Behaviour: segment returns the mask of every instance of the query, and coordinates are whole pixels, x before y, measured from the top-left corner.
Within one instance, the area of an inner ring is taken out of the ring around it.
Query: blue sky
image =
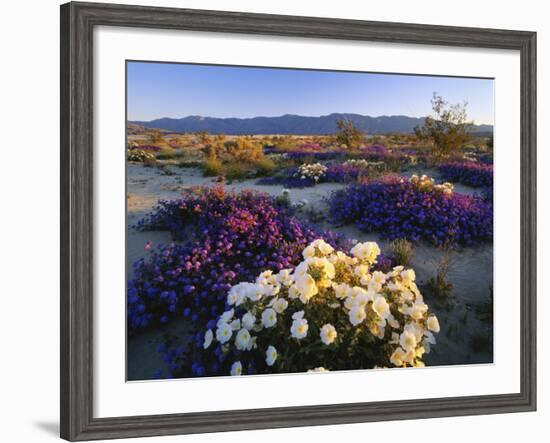
[[[430,98],[435,91],[451,103],[468,102],[468,116],[477,124],[484,123],[493,124],[494,116],[493,80],[481,79],[323,71],[216,66],[162,63],[128,62],[127,71],[128,105],[128,120],[150,120],[162,117],[182,118],[189,115],[216,117],[238,117],[275,116],[290,114],[317,116],[342,112],[374,116],[385,115],[406,115],[416,117],[431,114]]]

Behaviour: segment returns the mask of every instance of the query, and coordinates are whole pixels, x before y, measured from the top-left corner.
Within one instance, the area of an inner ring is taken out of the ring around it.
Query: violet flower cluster
[[[448,194],[435,186],[419,186],[411,180],[393,176],[382,180],[352,185],[345,189],[333,193],[330,199],[330,215],[335,222],[347,224],[352,222],[365,232],[378,232],[388,239],[405,238],[413,242],[424,240],[439,246],[448,245],[471,245],[493,240],[493,203],[479,196],[469,196],[453,192]]]
[[[220,314],[225,307],[225,296],[230,286],[238,282],[249,280],[263,270],[278,270],[292,267],[299,261],[301,249],[310,242],[321,235],[327,242],[338,243],[338,238],[335,234],[327,233],[320,234],[311,228],[303,225],[286,209],[277,207],[270,196],[249,191],[239,193],[227,192],[220,186],[211,188],[199,188],[176,201],[161,201],[151,214],[137,224],[136,228],[143,230],[169,230],[174,239],[181,242],[158,247],[145,259],[138,260],[134,265],[134,277],[128,281],[128,326],[131,333],[155,324],[168,322],[170,318],[182,315],[191,319],[194,324],[203,325],[205,321]]]
[[[468,161],[463,161],[461,162],[456,161],[438,164],[438,169],[446,181],[457,182],[473,187],[493,187],[493,164],[485,164]]]

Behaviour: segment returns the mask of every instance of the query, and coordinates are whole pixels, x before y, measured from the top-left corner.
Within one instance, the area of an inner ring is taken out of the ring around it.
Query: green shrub
[[[270,159],[265,157],[255,161],[253,165],[257,172],[257,176],[266,176],[271,175],[274,171],[276,167],[275,163]]]
[[[157,156],[156,156],[158,160],[167,160],[176,159],[184,156],[184,155],[183,151],[174,149],[172,148],[162,148],[157,154]]]
[[[251,165],[248,163],[232,162],[224,165],[223,168],[225,177],[229,180],[243,180],[251,176],[252,172],[251,169]]]
[[[218,176],[222,174],[223,170],[223,166],[221,162],[217,159],[215,158],[212,158],[205,160],[202,165],[203,172],[204,176]]]

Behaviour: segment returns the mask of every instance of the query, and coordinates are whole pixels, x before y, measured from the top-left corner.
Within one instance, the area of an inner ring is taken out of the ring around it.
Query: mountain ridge
[[[289,114],[273,117],[266,117],[262,116],[245,118],[239,118],[233,117],[225,118],[191,115],[180,118],[165,117],[147,121],[134,120],[127,123],[141,126],[151,129],[160,129],[175,132],[192,132],[205,131],[212,134],[243,135],[275,134],[286,135],[321,135],[332,134],[337,131],[336,122],[340,119],[352,120],[356,127],[367,134],[402,133],[412,133],[415,126],[422,125],[424,118],[412,117],[404,115],[390,115],[372,116],[350,113],[333,113],[317,117]],[[480,124],[472,127],[471,133],[488,132],[493,132],[493,125]]]

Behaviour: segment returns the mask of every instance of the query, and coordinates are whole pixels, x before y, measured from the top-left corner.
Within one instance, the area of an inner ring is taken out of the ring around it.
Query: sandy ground
[[[493,245],[484,245],[476,248],[462,248],[454,253],[448,280],[454,287],[452,297],[444,300],[427,300],[430,308],[438,315],[442,329],[438,336],[438,343],[425,358],[426,365],[492,363],[492,324],[479,318],[477,308],[488,301],[493,278]],[[214,184],[212,178],[205,178],[198,169],[167,166],[162,169],[134,164],[128,164],[127,221],[128,225],[127,250],[127,261],[128,279],[132,273],[132,264],[138,259],[147,255],[143,245],[150,240],[155,246],[171,241],[168,232],[137,232],[131,226],[147,213],[159,199],[177,199],[183,191],[193,186]],[[155,370],[166,366],[156,348],[161,341],[164,332],[183,334],[189,326],[183,321],[174,321],[163,330],[149,331],[128,340],[128,379],[133,380],[150,378]],[[326,208],[326,199],[332,191],[344,188],[342,184],[321,184],[314,187],[301,189],[291,189],[289,195],[292,202],[305,204],[298,214],[300,218],[315,222],[318,226],[342,233],[348,238],[360,241],[377,240],[383,252],[389,245],[377,235],[363,233],[353,226],[335,227],[321,217]],[[420,285],[435,274],[438,265],[443,255],[443,251],[426,244],[415,245],[411,266],[415,269]],[[282,186],[259,186],[254,179],[226,184],[226,188],[236,190],[253,189],[276,196],[282,193]],[[457,184],[454,191],[468,194],[476,193],[475,189]],[[408,171],[405,175],[426,173],[438,179],[437,171]]]

